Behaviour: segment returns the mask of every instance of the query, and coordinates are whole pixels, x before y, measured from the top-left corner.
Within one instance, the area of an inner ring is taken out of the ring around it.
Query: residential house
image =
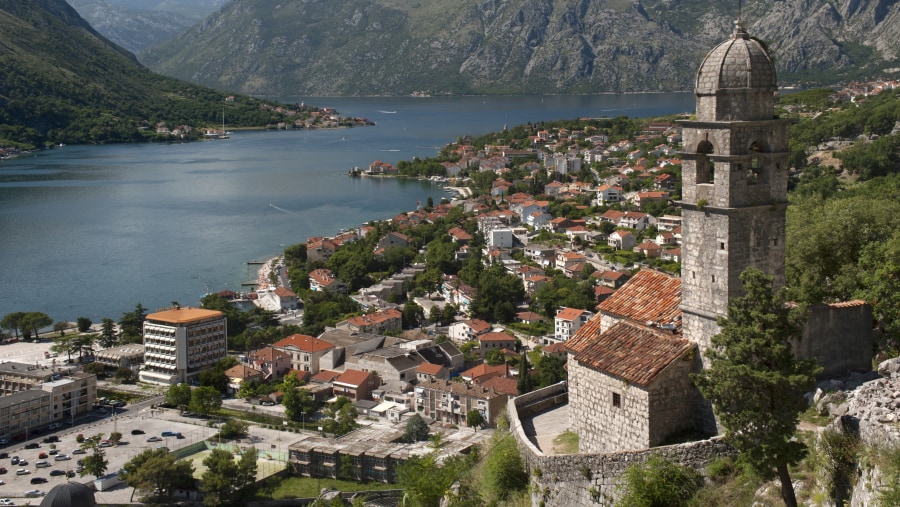
[[[320,358],[326,353],[334,349],[334,345],[314,337],[300,334],[293,334],[273,344],[273,347],[289,355],[292,369],[302,371],[309,372],[314,375],[320,372]]]
[[[509,377],[512,375],[509,367],[507,363],[493,366],[486,363],[482,363],[460,373],[460,377],[466,382],[478,384],[495,377]]]
[[[664,250],[660,253],[660,258],[667,261],[676,262],[680,263],[682,259],[681,248],[672,248],[674,249]]]
[[[449,326],[448,331],[449,338],[456,344],[462,345],[470,341],[477,340],[479,336],[491,331],[491,326],[488,322],[478,319],[472,319],[454,323]]]
[[[652,259],[660,257],[662,251],[662,247],[653,242],[649,241],[645,241],[638,245],[633,248],[633,251],[639,253],[643,255],[647,258]]]
[[[555,265],[556,250],[554,247],[537,244],[529,245],[524,248],[524,256],[528,259],[543,267],[549,267]]]
[[[620,230],[618,230],[609,235],[608,240],[608,246],[609,246],[618,250],[631,250],[636,244],[635,236],[631,232]]]
[[[677,228],[681,227],[682,223],[682,216],[667,215],[663,215],[657,219],[657,226],[659,230],[664,231],[673,232]]]
[[[451,237],[453,242],[461,246],[466,245],[473,239],[473,236],[461,228],[459,227],[454,227],[449,230],[448,233]]]
[[[246,364],[238,364],[226,370],[224,374],[227,379],[227,387],[229,394],[233,396],[237,394],[243,383],[255,381],[260,382],[264,381],[262,372]]]
[[[251,351],[247,356],[246,363],[263,374],[263,381],[268,382],[278,380],[288,373],[291,369],[291,355],[273,346],[269,346],[263,348]]]
[[[557,310],[557,313],[554,319],[555,324],[554,329],[554,339],[561,342],[567,340],[574,335],[581,326],[587,322],[594,313],[586,310],[573,308],[564,307]]]
[[[556,255],[556,261],[555,265],[556,269],[562,270],[564,271],[576,264],[583,264],[588,261],[584,255],[576,252],[568,251],[559,251]]]
[[[433,379],[440,379],[449,380],[449,370],[441,364],[422,363],[417,368],[416,373],[418,382],[424,382]]]
[[[320,291],[334,293],[346,293],[347,289],[346,284],[342,281],[336,278],[331,271],[325,268],[318,268],[309,273],[310,289],[314,291]]]
[[[516,313],[516,320],[524,324],[534,324],[539,323],[545,321],[545,319],[542,315],[529,311],[524,312]]]
[[[346,327],[357,332],[377,334],[384,334],[398,332],[402,330],[402,313],[395,309],[389,308],[372,313],[353,317],[337,324],[336,327]]]
[[[632,199],[632,203],[636,206],[642,209],[646,208],[648,205],[653,204],[664,203],[668,201],[670,192],[656,191],[637,192]]]
[[[333,392],[335,396],[345,396],[354,401],[371,400],[371,392],[380,386],[380,381],[377,376],[372,373],[357,370],[349,369],[333,380]]]
[[[477,290],[461,281],[456,276],[448,275],[444,275],[441,287],[441,292],[445,300],[450,304],[456,305],[461,313],[465,315],[469,314],[469,305],[477,298]]]
[[[347,368],[376,373],[382,381],[388,382],[390,381],[411,382],[416,379],[418,366],[426,361],[417,353],[398,345],[382,348],[354,354],[346,358],[345,364]]]
[[[505,332],[489,332],[478,336],[480,357],[484,358],[489,350],[493,350],[506,349],[515,350],[516,344],[516,337]]]
[[[325,262],[337,251],[338,247],[337,243],[330,239],[322,237],[310,237],[307,241],[307,257],[309,262]]]
[[[375,256],[383,256],[387,249],[392,248],[405,248],[411,244],[412,240],[407,236],[398,232],[389,232],[377,242],[374,252]]]

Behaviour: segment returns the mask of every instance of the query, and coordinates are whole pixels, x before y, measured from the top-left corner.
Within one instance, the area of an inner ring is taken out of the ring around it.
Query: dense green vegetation
[[[238,95],[226,102],[226,93],[155,74],[138,63],[132,55],[113,45],[96,33],[67,4],[54,0],[27,1],[9,0],[0,5],[0,24],[3,28],[0,55],[0,145],[30,148],[53,144],[159,141],[203,138],[202,127],[221,127],[224,117],[231,127],[262,127],[288,118],[264,101]],[[193,128],[179,137],[156,133],[159,123],[171,129],[185,125]]]

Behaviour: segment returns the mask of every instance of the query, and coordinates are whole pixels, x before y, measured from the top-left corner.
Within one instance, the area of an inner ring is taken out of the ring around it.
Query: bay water
[[[284,98],[280,100],[334,107],[343,115],[366,117],[376,122],[376,126],[350,129],[298,131],[237,131],[227,140],[174,144],[150,144],[59,147],[0,162],[0,317],[14,311],[42,311],[58,321],[87,317],[98,323],[104,316],[117,320],[139,302],[151,311],[175,302],[195,306],[205,292],[227,290],[241,291],[241,282],[255,279],[256,266],[246,264],[279,254],[286,246],[303,242],[310,236],[335,234],[340,230],[414,209],[430,197],[436,202],[447,195],[441,187],[428,182],[403,179],[350,178],[345,173],[354,166],[366,167],[376,159],[391,163],[436,155],[440,147],[464,135],[480,135],[525,123],[585,117],[619,116],[644,117],[692,111],[694,97],[689,93],[576,96],[393,98]]]

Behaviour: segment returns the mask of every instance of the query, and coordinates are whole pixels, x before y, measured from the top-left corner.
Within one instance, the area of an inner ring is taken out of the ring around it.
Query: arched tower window
[[[714,169],[712,164],[709,159],[708,155],[713,153],[713,145],[708,141],[703,140],[698,146],[696,151],[697,155],[696,160],[696,183],[701,184],[705,183],[709,184],[714,183]]]
[[[746,173],[747,183],[751,185],[768,183],[768,178],[760,154],[763,150],[758,142],[753,142],[749,149],[750,163]]]

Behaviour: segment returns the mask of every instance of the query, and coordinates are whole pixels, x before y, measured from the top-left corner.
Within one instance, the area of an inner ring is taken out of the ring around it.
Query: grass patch
[[[265,480],[257,490],[254,500],[276,500],[296,498],[308,498],[317,497],[323,488],[348,492],[372,490],[378,490],[397,489],[396,485],[374,482],[362,483],[325,478],[291,477],[284,477],[274,476]]]
[[[139,394],[106,388],[97,388],[97,398],[105,397],[109,400],[123,401],[129,404],[143,400],[147,396]]]
[[[821,427],[826,426],[831,420],[830,416],[825,416],[819,415],[814,406],[810,407],[799,415],[799,420],[811,424]]]
[[[559,434],[553,441],[554,452],[561,454],[577,454],[579,451],[579,439],[578,434],[570,430],[568,430],[563,433]]]

